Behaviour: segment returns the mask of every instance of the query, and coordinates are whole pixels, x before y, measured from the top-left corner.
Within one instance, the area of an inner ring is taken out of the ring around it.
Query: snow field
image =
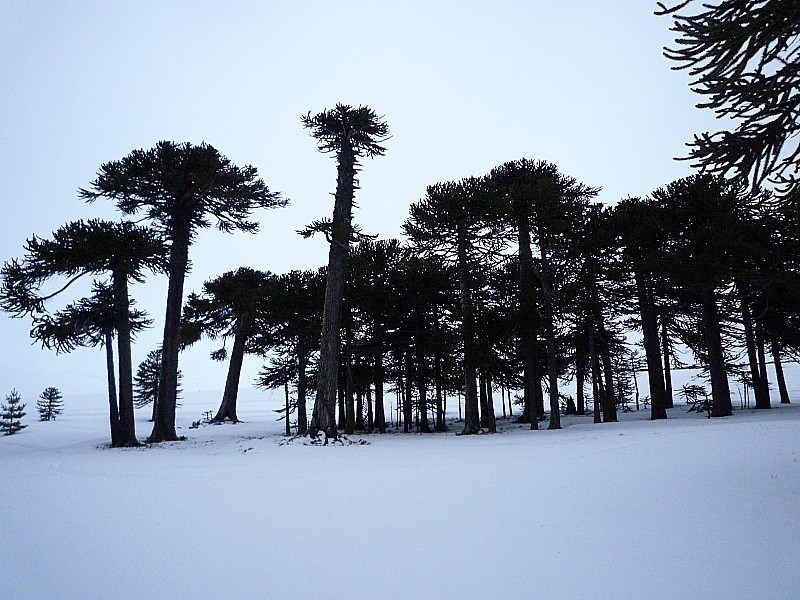
[[[6,570],[0,582],[0,599],[235,598],[422,598],[797,599],[800,595],[798,496],[800,485],[800,404],[778,406],[770,411],[737,410],[732,418],[708,420],[676,404],[667,421],[649,422],[647,411],[620,414],[621,423],[593,425],[590,417],[563,417],[564,430],[534,432],[501,420],[500,434],[476,436],[398,434],[355,436],[369,444],[321,447],[282,443],[283,424],[274,421],[279,394],[266,401],[263,393],[242,391],[240,416],[247,422],[189,429],[189,424],[218,402],[217,394],[186,393],[178,423],[187,441],[137,449],[108,449],[107,407],[101,396],[65,399],[65,413],[52,423],[26,418],[29,427],[17,435],[0,438],[0,501],[5,511],[0,536]],[[137,432],[142,439],[149,433],[148,408],[138,412]]]

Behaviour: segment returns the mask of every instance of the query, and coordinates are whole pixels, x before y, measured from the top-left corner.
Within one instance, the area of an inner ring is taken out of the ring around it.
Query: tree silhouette
[[[183,321],[183,344],[193,343],[203,335],[212,339],[233,337],[233,343],[223,396],[218,410],[211,422],[222,422],[226,420],[238,423],[237,408],[238,388],[244,356],[248,352],[258,352],[252,345],[251,341],[258,331],[255,327],[259,311],[267,310],[276,290],[276,277],[270,273],[243,267],[233,272],[228,272],[204,284],[202,294],[191,294],[184,308]],[[227,352],[224,347],[212,354],[212,358],[223,361],[227,356]]]
[[[56,416],[63,412],[63,397],[60,391],[55,387],[48,387],[41,393],[37,402],[37,409],[40,415],[40,421],[46,421],[55,420]]]
[[[162,353],[160,348],[155,350],[150,351],[145,359],[140,363],[134,376],[134,400],[135,408],[140,409],[148,405],[152,404],[152,415],[150,420],[154,422],[157,409],[158,391],[160,379],[162,359]],[[180,383],[182,378],[182,374],[179,370],[178,377],[178,391],[177,395],[180,399],[181,392]]]
[[[43,348],[54,349],[56,353],[71,352],[78,347],[95,347],[99,345],[104,346],[106,357],[107,383],[112,446],[119,444],[119,432],[120,428],[113,343],[116,332],[113,288],[110,284],[96,281],[92,285],[92,295],[71,304],[51,315],[47,313],[35,317],[31,337],[41,342]],[[150,326],[152,322],[144,312],[133,308],[134,300],[130,299],[129,321],[132,339],[140,331]]]
[[[495,226],[497,214],[485,179],[467,178],[460,181],[440,183],[428,187],[424,198],[411,206],[409,217],[403,225],[403,230],[423,256],[439,256],[456,266],[458,274],[460,306],[461,336],[463,355],[465,407],[464,434],[472,434],[481,432],[477,383],[477,343],[475,325],[474,281],[476,275],[486,264],[486,257],[496,255],[501,245]]]
[[[185,276],[189,266],[188,251],[199,229],[210,227],[214,220],[219,230],[228,233],[238,230],[250,233],[258,232],[258,223],[248,220],[254,209],[284,206],[289,202],[269,191],[253,166],[237,167],[210,145],[178,144],[164,140],[149,150],[135,150],[121,160],[103,164],[97,177],[88,190],[80,190],[81,197],[90,202],[104,197],[113,201],[124,215],[143,215],[169,242],[169,277],[163,343],[163,364],[156,419],[148,442],[173,441],[179,439],[175,429],[181,318]]]
[[[533,340],[533,286],[537,283],[541,293],[543,308],[542,320],[546,339],[548,384],[550,404],[550,429],[559,429],[558,357],[556,347],[556,318],[554,306],[557,294],[555,272],[559,259],[564,260],[570,233],[583,217],[585,206],[599,191],[559,172],[556,165],[542,161],[521,159],[506,163],[492,171],[490,175],[502,206],[503,217],[513,230],[518,245],[520,276],[519,281],[521,336],[524,369],[529,373],[525,378],[526,396],[532,400],[540,394],[533,388],[538,384],[536,345]],[[533,243],[538,247],[538,259],[535,264],[532,249]],[[532,429],[536,427],[536,418],[531,418]]]
[[[667,418],[667,398],[658,329],[658,307],[656,303],[656,279],[661,275],[659,266],[663,261],[663,249],[666,245],[666,234],[663,224],[663,216],[655,203],[636,198],[628,198],[618,203],[613,214],[614,225],[617,233],[620,237],[623,249],[632,269],[636,287],[636,295],[647,365],[651,404],[651,420]]]
[[[687,304],[695,306],[698,310],[694,313],[700,325],[700,337],[694,337],[693,327],[687,328],[687,336],[684,340],[706,359],[710,373],[712,392],[712,416],[729,416],[732,412],[725,353],[722,336],[719,290],[733,279],[733,274],[747,250],[748,230],[745,226],[746,214],[743,209],[741,187],[727,182],[719,176],[699,175],[678,180],[654,192],[651,196],[660,206],[670,234],[667,246],[668,250],[669,279]]]
[[[89,275],[111,273],[114,315],[114,327],[117,333],[119,361],[119,427],[117,441],[113,437],[114,427],[112,418],[112,444],[116,446],[133,446],[140,445],[135,435],[131,355],[131,319],[128,280],[143,281],[143,271],[163,272],[166,268],[166,251],[163,241],[151,230],[128,222],[116,223],[97,220],[71,222],[54,232],[52,240],[41,239],[35,236],[27,240],[25,247],[27,254],[22,262],[14,260],[4,265],[2,271],[3,284],[0,293],[0,306],[18,316],[28,314],[35,316],[44,311],[44,303],[65,290],[80,278]],[[57,291],[46,295],[40,293],[41,286],[52,277],[69,277],[69,281]]]
[[[368,107],[355,108],[341,103],[331,110],[325,110],[313,116],[309,113],[302,118],[303,125],[317,141],[319,151],[335,155],[337,163],[337,182],[332,220],[313,223],[303,234],[307,236],[316,231],[324,231],[330,242],[325,300],[323,314],[317,391],[310,429],[311,436],[323,431],[326,438],[337,439],[337,429],[334,414],[338,382],[341,314],[350,245],[354,233],[351,221],[355,191],[358,187],[356,177],[360,158],[382,156],[386,149],[381,145],[389,136],[388,124]]]
[[[800,3],[789,0],[725,0],[714,4],[700,3],[698,10],[690,11],[695,5],[693,0],[688,0],[670,8],[661,3],[658,15],[670,15],[675,20],[671,29],[676,33],[675,48],[665,48],[664,56],[678,63],[673,69],[689,69],[694,80],[691,84],[693,90],[707,98],[698,107],[712,109],[718,117],[730,118],[737,123],[735,130],[695,135],[689,158],[705,170],[717,174],[730,174],[749,181],[754,189],[768,179],[778,184],[782,194],[797,204],[800,200],[800,94],[796,93],[800,86]]]
[[[21,402],[21,397],[15,388],[5,397],[5,404],[0,405],[0,430],[5,435],[12,435],[27,427],[27,424],[23,425],[21,422],[22,417],[26,416],[24,409],[27,405]]]

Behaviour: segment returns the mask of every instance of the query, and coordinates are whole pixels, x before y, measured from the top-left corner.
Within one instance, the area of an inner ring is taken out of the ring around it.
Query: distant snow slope
[[[264,395],[244,391],[239,415],[247,422],[188,429],[189,423],[216,406],[218,396],[186,393],[178,424],[188,441],[139,449],[107,449],[108,429],[103,398],[65,398],[65,413],[55,421],[41,423],[28,416],[29,427],[18,435],[0,438],[0,547],[3,554],[0,599],[234,598],[420,598],[796,599],[800,597],[800,556],[798,510],[800,495],[800,392],[794,404],[767,411],[737,410],[731,418],[710,420],[675,405],[668,421],[649,422],[646,412],[620,414],[621,423],[593,425],[590,417],[564,417],[564,430],[532,432],[501,420],[502,434],[476,436],[397,434],[359,436],[369,444],[319,448],[298,442],[282,445],[282,424],[274,421],[279,395],[267,403]],[[142,439],[150,432],[145,408],[136,427]]]

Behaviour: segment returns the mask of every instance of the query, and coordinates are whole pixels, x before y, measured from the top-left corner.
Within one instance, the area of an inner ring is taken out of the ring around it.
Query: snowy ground
[[[394,598],[791,599],[800,598],[800,385],[793,387],[795,403],[768,411],[738,410],[731,418],[707,420],[676,405],[666,422],[648,422],[646,411],[621,415],[621,423],[593,425],[590,417],[565,417],[563,431],[529,431],[501,420],[501,434],[476,436],[394,434],[362,436],[369,444],[327,448],[282,443],[281,428],[263,394],[243,391],[240,414],[246,423],[188,429],[190,423],[216,404],[216,395],[186,394],[178,421],[188,441],[126,451],[107,449],[108,430],[102,397],[66,398],[66,413],[55,422],[35,422],[35,400],[28,398],[28,428],[14,436],[0,438],[0,503],[2,507],[0,599],[243,598]],[[141,438],[151,431],[145,410],[137,426]]]

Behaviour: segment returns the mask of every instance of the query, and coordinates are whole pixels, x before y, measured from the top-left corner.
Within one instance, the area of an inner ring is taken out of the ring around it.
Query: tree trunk
[[[342,307],[351,235],[352,206],[355,187],[355,155],[348,139],[344,139],[338,154],[337,183],[332,223],[321,339],[317,391],[310,429],[311,436],[323,431],[326,440],[337,438],[337,430],[335,412],[340,345],[340,330]]]
[[[588,345],[591,373],[593,393],[593,421],[596,425],[602,422],[601,415],[601,404],[605,395],[602,386],[599,363],[596,346],[596,336],[595,334],[593,320],[590,320],[589,327],[589,338]]]
[[[351,386],[355,394],[355,401],[356,405],[355,414],[355,429],[361,431],[365,430],[364,419],[364,398],[362,385],[360,376],[358,381],[352,381],[353,376],[351,371]],[[357,355],[354,359],[354,367],[356,370],[356,374],[360,374],[362,371],[362,357]]]
[[[480,414],[480,426],[485,429],[489,427],[488,404],[488,400],[485,383],[485,378],[481,372],[478,377],[479,404]]]
[[[413,387],[413,368],[410,348],[405,354],[404,392],[403,413],[403,420],[404,432],[409,433],[413,428],[413,405],[412,401]]]
[[[745,284],[737,281],[736,286],[738,292],[743,325],[745,336],[745,341],[752,384],[753,389],[756,402],[756,408],[762,408],[769,407],[769,400],[764,398],[765,386],[762,380],[762,374],[759,368],[759,362],[754,332],[752,314],[748,300],[748,291]]]
[[[431,432],[428,416],[427,385],[425,367],[425,357],[424,353],[426,344],[425,329],[420,309],[416,309],[414,316],[415,331],[416,353],[416,376],[419,399],[420,425],[420,432],[425,433]]]
[[[174,223],[171,233],[171,241],[169,261],[169,277],[162,351],[161,371],[159,377],[158,394],[156,400],[156,417],[153,429],[147,441],[151,443],[180,440],[175,427],[177,401],[179,350],[184,285],[188,264],[188,252],[191,241],[191,224],[188,220]]]
[[[484,383],[486,390],[485,394],[487,399],[486,403],[487,411],[487,420],[489,433],[497,433],[496,420],[494,409],[491,378],[487,375],[484,379]]]
[[[661,320],[661,335],[662,351],[664,362],[664,374],[666,409],[675,407],[674,406],[670,360],[671,354],[670,340],[668,336],[667,319],[666,315],[662,315]]]
[[[345,430],[346,418],[346,372],[344,369],[343,365],[340,365],[339,370],[344,372],[339,374],[337,384],[338,414],[338,430]]]
[[[364,393],[360,385],[356,385],[355,388],[356,404],[355,427],[356,430],[361,431],[365,431],[364,410]]]
[[[237,415],[237,403],[240,377],[245,353],[245,345],[246,337],[243,331],[243,324],[240,318],[235,325],[234,340],[226,381],[225,387],[221,403],[216,414],[211,421],[219,423],[224,422],[227,418],[234,423],[240,422]]]
[[[481,432],[478,402],[478,393],[476,381],[477,373],[475,357],[472,294],[469,272],[468,255],[468,244],[464,225],[459,224],[457,245],[461,311],[462,315],[462,337],[464,349],[464,375],[465,387],[464,428],[461,434],[472,434]]]
[[[284,413],[285,425],[285,437],[291,437],[290,414],[290,399],[288,382],[288,378],[284,381],[285,401]]]
[[[441,360],[438,356],[436,360],[435,387],[436,401],[436,420],[435,427],[436,431],[441,432],[446,431],[444,400],[442,385]]]
[[[653,300],[653,295],[649,277],[642,270],[637,270],[635,276],[644,347],[647,364],[651,406],[651,420],[667,419],[666,404],[666,392],[662,367],[662,359],[659,344],[657,315]]]
[[[713,288],[705,287],[700,291],[700,296],[702,319],[702,328],[707,354],[711,379],[712,395],[712,408],[710,416],[719,417],[732,415],[732,407],[724,354],[722,345],[718,312]]]
[[[366,391],[367,415],[367,424],[366,429],[367,433],[372,433],[374,429],[374,415],[372,397],[371,385],[367,382]]]
[[[112,447],[118,447],[120,440],[120,431],[119,412],[117,396],[114,358],[113,343],[113,335],[110,331],[105,334],[105,345],[107,369],[107,380],[109,407],[109,416]]]
[[[118,446],[127,447],[133,447],[141,445],[136,437],[133,395],[133,380],[131,350],[130,309],[127,276],[116,271],[113,275],[113,284],[118,347],[119,365],[119,433]]]
[[[384,382],[383,357],[380,347],[375,357],[376,364],[374,384],[375,386],[375,424],[381,434],[386,432],[386,424],[384,404]]]
[[[355,412],[353,388],[352,365],[352,360],[350,340],[348,339],[346,343],[344,358],[345,380],[345,434],[350,435],[354,434],[355,430]]]
[[[297,376],[297,423],[298,435],[306,435],[308,431],[308,425],[306,408],[307,377],[306,372],[308,360],[308,350],[303,340],[298,340],[297,349],[297,367],[298,371]]]
[[[582,359],[579,359],[576,365],[576,399],[577,403],[576,410],[576,414],[581,416],[585,415],[585,367]]]
[[[537,385],[541,391],[539,367],[538,344],[536,339],[535,312],[535,275],[533,267],[533,257],[531,248],[530,227],[527,215],[521,215],[517,224],[519,263],[519,304],[520,308],[519,319],[520,350],[522,355],[523,375],[523,399],[524,405],[523,414],[517,422],[523,422],[523,417],[527,414],[532,429],[538,429],[538,419],[530,416],[537,414],[538,397],[534,390]]]
[[[555,292],[550,275],[550,268],[546,245],[540,240],[540,248],[542,264],[542,281],[546,344],[547,356],[550,415],[548,429],[561,429],[560,418],[560,407],[558,385],[558,359],[555,338],[555,332],[553,298]]]
[[[603,368],[603,373],[605,382],[604,386],[605,390],[603,406],[603,422],[617,422],[616,396],[613,375],[613,370],[607,331],[605,329],[601,321],[599,327],[600,338],[599,342],[599,353]]]
[[[761,395],[756,395],[756,409],[771,409],[771,403],[766,365],[765,348],[765,341],[763,331],[759,326],[755,331],[755,338],[759,371],[759,382],[761,389]]]
[[[771,352],[773,357],[781,404],[786,404],[790,403],[790,398],[789,396],[782,364],[780,349],[780,344],[777,340],[772,340],[771,345]]]

